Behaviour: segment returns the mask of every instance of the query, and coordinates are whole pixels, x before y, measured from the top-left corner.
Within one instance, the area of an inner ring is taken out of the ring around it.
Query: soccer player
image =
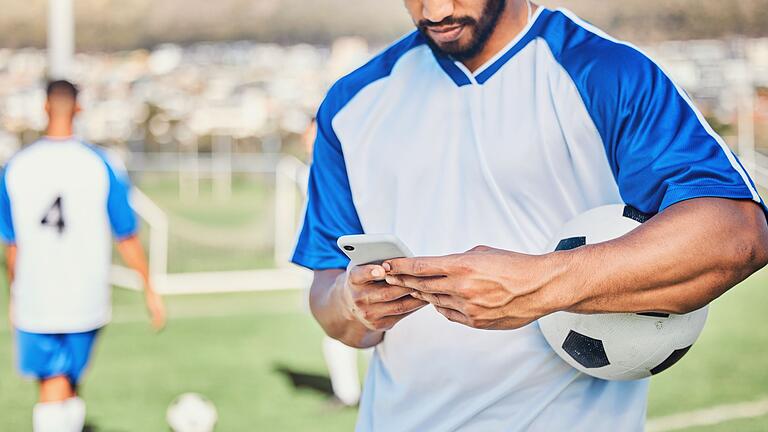
[[[329,335],[354,347],[377,347],[362,395],[358,431],[643,431],[649,382],[608,382],[577,373],[548,348],[535,320],[556,311],[584,313],[656,311],[683,314],[703,307],[768,262],[768,228],[764,204],[743,167],[687,97],[654,62],[632,46],[612,38],[565,10],[553,10],[521,0],[404,0],[417,29],[358,70],[334,84],[318,112],[318,134],[310,180],[308,209],[293,261],[316,271],[311,294],[313,314]],[[597,206],[625,203],[655,217],[629,235],[610,242],[554,253],[546,249],[551,236],[572,217]],[[364,233],[394,233],[421,258],[391,260],[380,265],[352,267],[334,244],[340,235]]]
[[[33,428],[35,432],[80,432],[85,422],[85,403],[78,397],[77,386],[88,363],[97,333],[110,321],[111,311],[108,275],[111,263],[111,236],[116,237],[118,250],[127,264],[139,273],[144,282],[146,303],[154,328],[160,330],[165,324],[165,311],[161,297],[153,290],[143,249],[137,237],[137,220],[128,200],[130,187],[127,174],[117,168],[102,151],[73,137],[73,119],[80,109],[77,100],[78,88],[66,81],[55,81],[48,84],[45,108],[49,118],[47,136],[23,149],[8,162],[0,180],[0,234],[7,245],[6,255],[11,288],[11,321],[14,326],[20,372],[39,381],[39,401],[33,409]]]

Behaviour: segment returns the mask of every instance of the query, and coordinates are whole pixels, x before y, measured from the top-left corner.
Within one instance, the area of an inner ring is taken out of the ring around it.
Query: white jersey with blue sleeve
[[[34,333],[72,333],[89,331],[106,325],[111,317],[111,297],[109,283],[113,236],[119,239],[136,235],[137,219],[129,203],[130,183],[126,173],[113,165],[102,150],[73,138],[61,139],[45,138],[25,148],[12,158],[4,169],[0,183],[0,234],[5,242],[17,246],[16,276],[11,289],[14,325],[21,330]]]
[[[682,201],[702,197],[751,200],[765,207],[745,169],[680,88],[649,58],[630,45],[611,38],[566,11],[539,7],[530,25],[501,52],[474,72],[431,48],[420,32],[412,33],[333,86],[318,113],[318,134],[310,177],[308,207],[293,258],[294,263],[316,270],[345,269],[350,261],[336,248],[337,237],[350,234],[393,233],[403,240],[417,256],[457,254],[480,244],[530,254],[544,254],[552,237],[567,221],[591,208],[623,202],[651,215]],[[559,358],[549,347],[536,323],[512,331],[483,331],[450,322],[429,306],[400,321],[376,348],[361,402],[357,431],[643,431],[648,381],[609,382],[582,375]]]

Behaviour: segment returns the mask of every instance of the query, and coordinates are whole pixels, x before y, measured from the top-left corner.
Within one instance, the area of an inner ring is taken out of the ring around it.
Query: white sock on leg
[[[47,402],[36,404],[33,409],[33,432],[69,432],[69,428],[70,422],[66,402]]]
[[[85,423],[86,413],[86,406],[84,401],[76,396],[65,401],[70,421],[71,428],[71,432],[82,432]]]
[[[357,357],[357,350],[329,337],[325,337],[323,341],[323,350],[331,381],[332,386],[334,393],[339,400],[346,405],[353,406],[359,402],[361,391],[358,374]]]

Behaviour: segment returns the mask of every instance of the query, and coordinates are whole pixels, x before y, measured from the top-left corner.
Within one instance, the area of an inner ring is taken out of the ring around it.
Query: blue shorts
[[[81,333],[57,334],[40,334],[26,332],[16,329],[16,341],[18,349],[18,364],[21,374],[41,380],[59,376],[66,376],[72,384],[76,385],[88,364],[94,343],[99,329]]]

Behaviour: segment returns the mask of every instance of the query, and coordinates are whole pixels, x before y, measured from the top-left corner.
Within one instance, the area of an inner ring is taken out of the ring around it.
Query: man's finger
[[[464,315],[456,310],[445,308],[439,307],[435,307],[435,309],[449,320],[453,322],[459,323],[471,327],[471,323],[469,319]]]
[[[377,285],[380,283],[376,283],[376,288],[370,290],[366,297],[369,304],[384,303],[397,300],[407,296],[414,292],[414,290],[406,287],[394,286],[381,282],[381,286]]]
[[[384,317],[372,323],[373,330],[378,331],[388,331],[392,329],[397,323],[401,321],[405,318],[418,311],[418,309],[416,310],[402,315],[394,316],[390,316]]]
[[[421,258],[402,258],[390,260],[383,263],[383,267],[389,275],[433,276],[445,276],[451,274],[452,261],[451,257],[425,257]]]
[[[349,280],[352,284],[359,285],[367,284],[367,283],[384,280],[386,274],[382,266],[376,265],[366,265],[354,267],[349,271]]]
[[[389,284],[413,289],[422,292],[434,294],[440,294],[461,295],[461,294],[451,279],[443,276],[433,277],[417,277],[406,275],[398,275],[396,276],[388,275],[385,280]]]
[[[429,303],[412,297],[409,297],[394,301],[393,302],[381,303],[371,306],[374,310],[375,314],[382,317],[407,315],[429,304]]]
[[[431,294],[418,291],[410,295],[416,298],[428,302],[437,307],[456,310],[457,311],[462,312],[465,305],[463,300],[454,296],[438,294]]]

